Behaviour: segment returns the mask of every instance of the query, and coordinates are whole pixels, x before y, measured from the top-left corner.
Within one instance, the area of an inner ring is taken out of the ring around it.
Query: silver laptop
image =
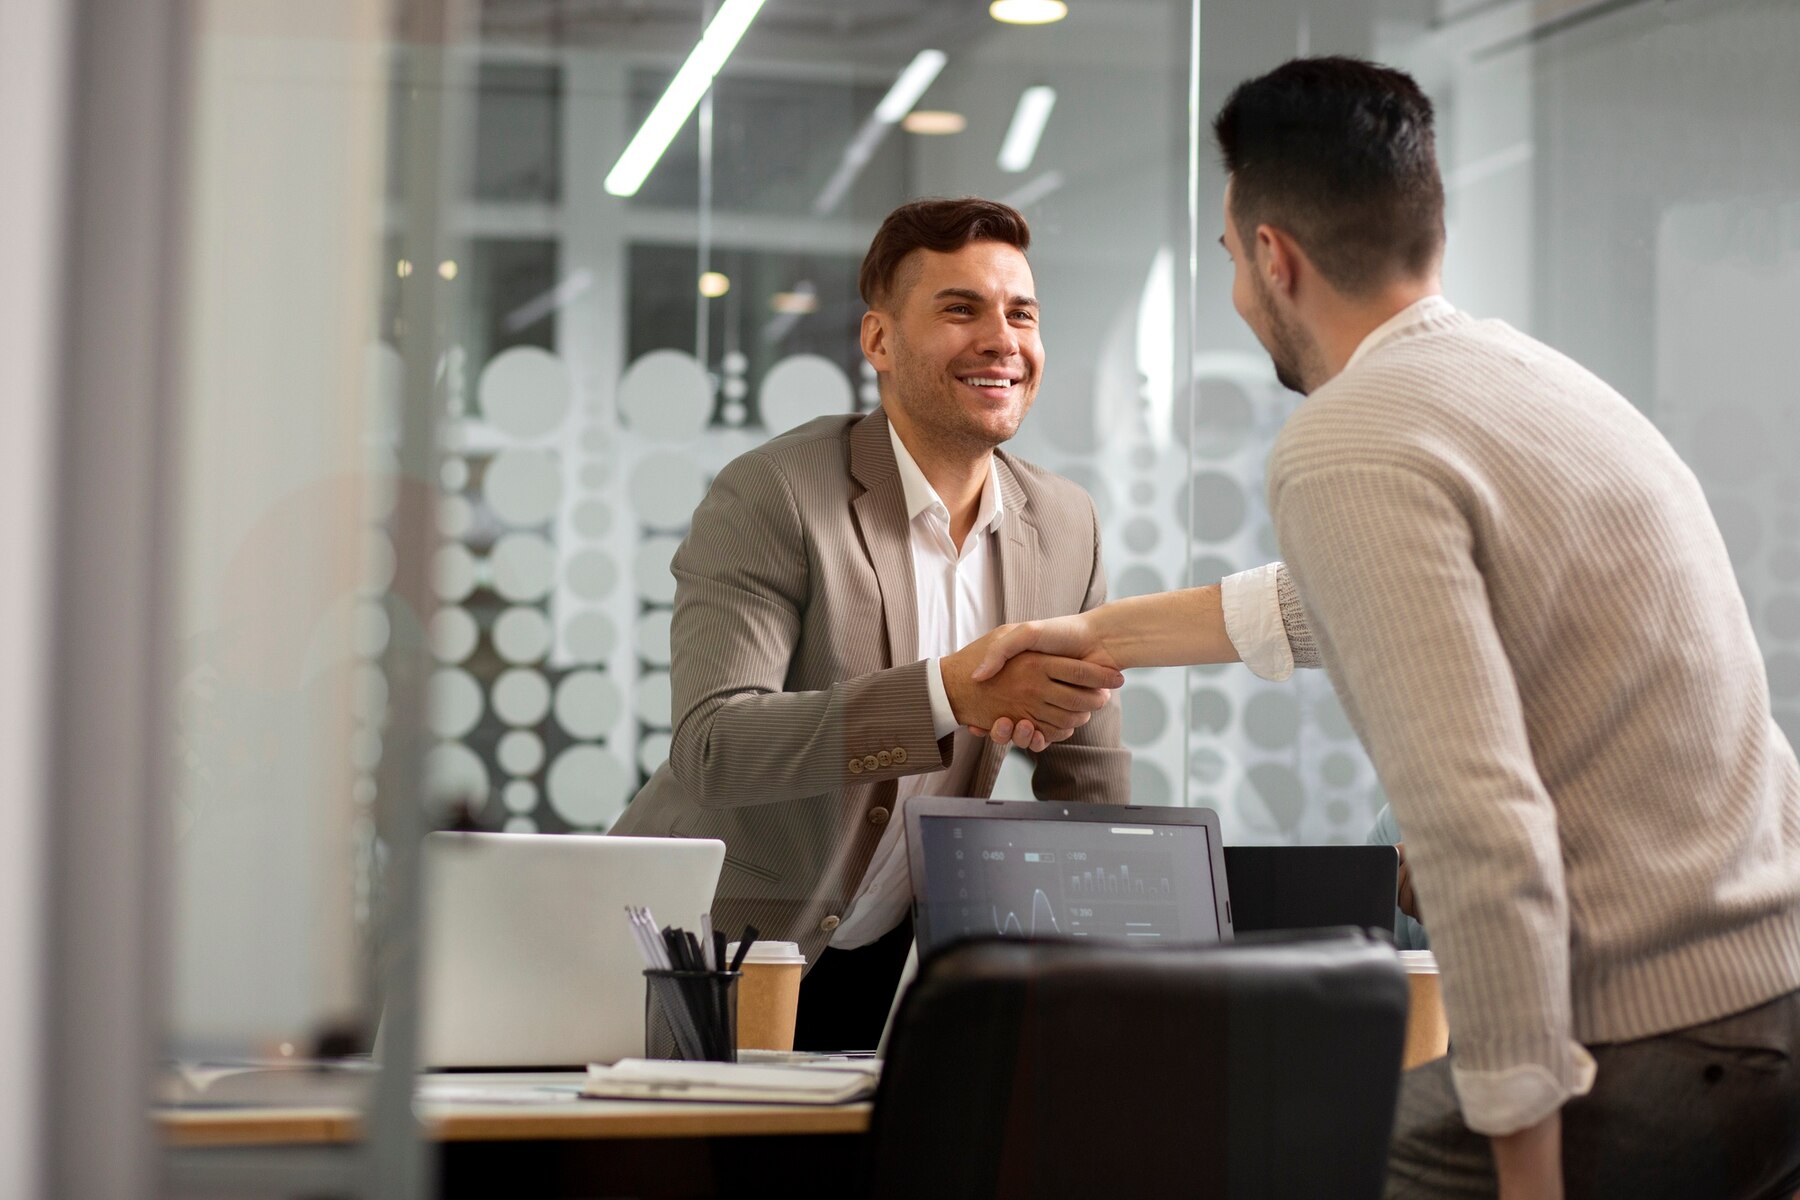
[[[574,1067],[644,1054],[644,965],[624,912],[626,905],[646,905],[660,924],[699,930],[701,914],[710,909],[723,862],[724,844],[719,840],[572,835],[433,833],[425,839],[422,1059],[432,1067]]]

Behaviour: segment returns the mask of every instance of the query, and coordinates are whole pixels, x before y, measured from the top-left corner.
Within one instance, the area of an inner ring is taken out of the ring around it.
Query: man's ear
[[[878,373],[892,369],[887,319],[884,314],[871,310],[863,315],[860,328],[860,347],[865,358]]]
[[[1300,285],[1302,273],[1311,265],[1296,241],[1285,230],[1264,223],[1256,228],[1256,265],[1270,291],[1291,297]]]

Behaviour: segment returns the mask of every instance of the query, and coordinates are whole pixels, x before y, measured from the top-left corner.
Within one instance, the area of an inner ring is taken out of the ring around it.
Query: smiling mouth
[[[1008,390],[1022,381],[1000,377],[986,377],[972,376],[963,378],[959,381],[966,385],[980,389],[998,389],[1002,391]]]

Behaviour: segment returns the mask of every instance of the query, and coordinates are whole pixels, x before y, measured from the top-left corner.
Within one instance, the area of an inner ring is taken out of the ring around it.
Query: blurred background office
[[[1587,363],[1653,417],[1699,474],[1726,536],[1788,737],[1800,735],[1800,226],[1800,9],[1789,0],[590,0],[10,0],[0,19],[0,384],[11,426],[0,444],[0,721],[7,834],[0,852],[0,1195],[127,1195],[181,1189],[143,1116],[152,1064],[166,1057],[310,1050],[325,1032],[366,1041],[382,989],[404,985],[412,913],[405,850],[428,823],[553,832],[605,830],[669,749],[670,558],[714,472],[733,456],[814,415],[872,409],[876,385],[856,350],[856,265],[881,216],[911,196],[977,194],[1015,204],[1030,220],[1049,369],[1014,451],[1083,484],[1096,498],[1113,596],[1207,582],[1278,555],[1262,499],[1263,457],[1293,403],[1229,304],[1229,262],[1215,244],[1223,184],[1206,125],[1234,83],[1298,53],[1359,53],[1414,71],[1435,100],[1449,208],[1448,295],[1475,315],[1501,317]],[[1274,685],[1222,666],[1136,675],[1122,695],[1136,802],[1216,808],[1228,842],[1359,842],[1385,799],[1322,675]],[[995,794],[1029,796],[1027,767],[1012,763]]]

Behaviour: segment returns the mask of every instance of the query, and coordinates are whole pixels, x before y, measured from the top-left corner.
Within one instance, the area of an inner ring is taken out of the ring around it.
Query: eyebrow
[[[952,287],[942,289],[934,295],[934,299],[939,300],[954,298],[967,300],[978,303],[985,301],[985,296],[974,289]],[[1033,297],[1020,295],[1009,299],[1007,307],[1039,307],[1038,303]]]

